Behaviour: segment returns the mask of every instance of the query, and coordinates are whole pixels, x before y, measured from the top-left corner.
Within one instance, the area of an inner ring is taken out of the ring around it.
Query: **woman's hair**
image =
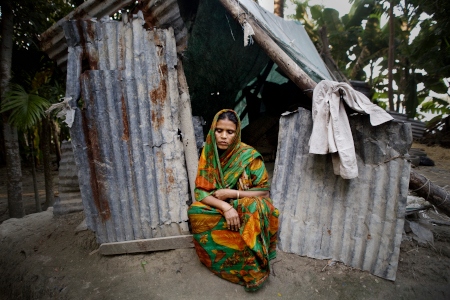
[[[217,120],[225,120],[227,119],[232,122],[237,126],[238,126],[238,120],[235,114],[231,111],[227,111],[220,114]]]

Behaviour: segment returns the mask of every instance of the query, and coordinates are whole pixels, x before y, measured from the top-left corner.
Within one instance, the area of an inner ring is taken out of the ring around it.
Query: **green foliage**
[[[346,29],[357,26],[361,26],[363,20],[366,20],[368,16],[372,14],[374,6],[375,6],[376,2],[375,0],[355,0],[348,15],[348,21],[344,24],[346,25]]]
[[[38,36],[53,24],[68,14],[75,7],[71,5],[73,1],[63,0],[54,0],[50,1],[46,0],[16,0],[13,1],[14,27],[14,37],[15,45],[17,49],[23,48],[28,49],[32,48],[39,49],[39,43]]]
[[[388,23],[381,28],[380,23],[382,15],[387,16],[390,5],[394,4],[395,22],[394,41],[395,47],[394,84],[397,88],[393,91],[397,102],[397,110],[406,110],[411,117],[421,117],[416,114],[417,108],[432,91],[443,94],[449,93],[449,86],[442,80],[450,76],[450,0],[349,0],[352,5],[350,12],[340,18],[335,10],[318,6],[309,7],[307,1],[300,3],[296,2],[299,8],[295,17],[301,17],[308,21],[309,33],[321,53],[321,43],[318,31],[322,26],[326,26],[332,56],[340,69],[351,80],[367,80],[375,89],[374,101],[381,105],[387,100],[387,74],[388,66],[389,28]],[[436,98],[421,106],[421,112],[433,112],[446,113],[446,106]],[[378,69],[379,75],[375,78],[372,70],[368,75],[363,71],[366,66],[370,66],[370,70]],[[420,28],[419,34],[413,39],[411,35],[414,28]],[[419,85],[421,90],[417,91]]]
[[[23,87],[16,84],[12,84],[10,89],[7,93],[4,102],[2,103],[0,113],[9,113],[9,123],[20,129],[25,130],[29,129],[36,125],[39,120],[43,117],[45,111],[50,105],[48,100],[34,93],[27,93]]]
[[[424,112],[430,112],[434,114],[444,115],[445,114],[450,114],[450,108],[449,103],[444,100],[434,97],[429,101],[428,101],[421,103],[421,111]]]

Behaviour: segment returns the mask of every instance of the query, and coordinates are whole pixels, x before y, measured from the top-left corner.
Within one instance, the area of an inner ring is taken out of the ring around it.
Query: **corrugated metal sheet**
[[[188,233],[187,217],[188,185],[183,146],[179,138],[178,87],[176,64],[177,56],[173,30],[144,30],[142,18],[135,18],[129,23],[110,21],[70,21],[63,25],[69,47],[66,96],[73,98],[71,106],[76,108],[75,121],[70,131],[76,160],[79,170],[80,188],[89,228],[96,232],[97,240],[102,243],[178,235]],[[90,69],[81,74],[82,67]],[[82,109],[76,107],[83,104]]]
[[[68,54],[68,46],[64,38],[63,25],[66,21],[77,19],[87,19],[108,17],[119,11],[122,8],[134,2],[134,0],[106,0],[102,1],[94,0],[88,0],[75,9],[65,17],[57,22],[40,36],[41,46],[42,50],[48,54],[51,59],[55,60],[62,69],[66,69]],[[147,28],[157,27],[164,28],[170,26],[174,28],[175,36],[176,37],[178,50],[181,51],[186,47],[187,34],[187,30],[180,15],[177,0],[145,0],[141,2],[141,9],[144,13]]]
[[[61,147],[61,160],[59,165],[58,176],[59,177],[58,184],[58,197],[55,201],[53,213],[56,215],[62,215],[72,213],[72,212],[83,211],[83,207],[78,180],[77,169],[72,148],[71,141],[63,141]]]
[[[180,14],[180,11],[177,0],[148,0],[143,2],[143,6],[142,10],[145,18],[146,27],[149,28],[156,27],[161,28],[165,28],[172,27],[174,31],[176,42],[177,48],[177,52],[181,52],[185,50],[187,46],[188,31]]]
[[[389,111],[389,114],[393,116],[396,120],[409,123],[411,124],[412,134],[414,139],[416,139],[420,140],[422,138],[425,131],[426,130],[426,126],[424,122],[416,120],[410,119],[408,118],[406,114],[403,114],[395,112]]]
[[[368,271],[378,276],[391,280],[395,280],[404,221],[409,179],[410,165],[402,156],[407,153],[412,140],[410,125],[393,121],[376,127],[371,127],[368,116],[354,116],[350,119],[359,168],[359,177],[351,180],[345,180],[334,174],[330,155],[319,155],[309,154],[308,142],[312,128],[311,112],[300,108],[299,111],[281,118],[278,149],[271,192],[275,205],[280,211],[279,248],[283,251],[320,259],[334,259],[353,267]]]

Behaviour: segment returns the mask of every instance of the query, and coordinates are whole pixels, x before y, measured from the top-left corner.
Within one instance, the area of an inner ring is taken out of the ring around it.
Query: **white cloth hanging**
[[[332,153],[332,158],[334,174],[339,175],[346,180],[358,177],[358,170],[353,139],[348,118],[345,109],[344,104],[340,99],[339,89],[343,94],[343,98],[349,107],[357,112],[368,114],[370,115],[370,122],[373,127],[394,119],[385,110],[373,103],[363,94],[355,90],[349,85],[345,83],[323,80],[314,88],[312,110],[313,128],[309,143],[310,148],[308,153],[319,154],[323,154]]]
[[[67,127],[71,128],[74,121],[75,112],[75,108],[72,108],[69,103],[72,99],[72,97],[65,97],[60,99],[62,101],[58,103],[53,104],[44,112],[47,114],[54,110],[59,110],[59,111],[56,116],[59,118],[64,119],[64,122],[69,126]]]

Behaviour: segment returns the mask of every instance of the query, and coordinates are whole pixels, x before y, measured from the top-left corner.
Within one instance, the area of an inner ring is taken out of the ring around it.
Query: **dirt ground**
[[[57,217],[53,217],[52,208],[42,213],[34,213],[34,198],[30,172],[24,171],[24,198],[27,215],[24,219],[7,219],[6,174],[4,167],[0,172],[0,256],[0,299],[450,299],[450,226],[434,226],[428,223],[429,218],[450,221],[430,209],[426,214],[418,214],[423,222],[433,231],[434,243],[420,244],[409,235],[405,235],[401,245],[400,260],[395,282],[388,281],[342,264],[304,257],[279,251],[276,259],[272,261],[272,273],[267,283],[257,293],[246,293],[242,287],[218,278],[201,265],[193,249],[186,249],[129,255],[103,256],[96,251],[98,247],[93,233],[89,231],[74,231],[84,218],[83,212]],[[412,145],[423,150],[437,163],[434,167],[416,167],[417,171],[450,192],[450,149],[430,148],[423,145]],[[40,198],[44,203],[43,174],[39,172]]]

